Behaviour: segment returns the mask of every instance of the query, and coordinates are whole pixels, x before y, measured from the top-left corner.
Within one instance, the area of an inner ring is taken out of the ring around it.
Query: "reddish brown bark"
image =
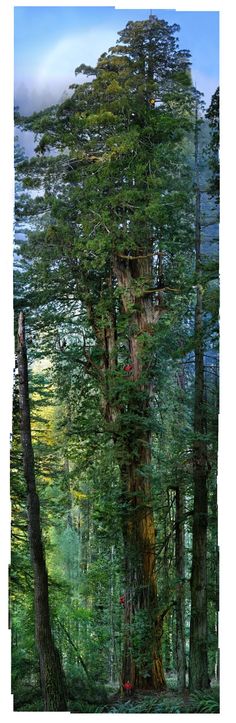
[[[157,603],[156,559],[155,550],[155,532],[151,497],[150,482],[143,475],[137,463],[132,463],[121,468],[123,481],[125,509],[123,516],[123,529],[125,560],[125,567],[124,571],[125,585],[124,623],[125,629],[123,666],[122,679],[124,684],[128,679],[135,688],[148,689],[161,689],[165,687],[165,678],[162,664],[161,651],[161,643],[163,619],[158,613]],[[150,454],[145,446],[139,449],[140,455],[139,465],[150,462]],[[134,641],[138,633],[138,646]]]
[[[124,544],[124,585],[125,589],[123,662],[122,677],[123,684],[129,681],[135,688],[151,688],[160,689],[166,686],[161,656],[161,643],[163,620],[157,609],[156,553],[155,548],[155,534],[150,475],[151,449],[150,431],[148,430],[151,392],[151,386],[149,376],[149,363],[145,366],[143,360],[156,322],[159,316],[158,299],[155,300],[155,311],[151,294],[144,293],[150,286],[152,274],[152,256],[151,251],[145,255],[141,254],[134,258],[116,256],[113,260],[113,273],[120,290],[120,299],[129,329],[129,374],[124,369],[124,377],[127,381],[127,393],[124,404],[116,388],[117,361],[116,356],[116,326],[114,306],[112,302],[112,281],[110,280],[111,299],[106,312],[107,323],[105,327],[100,321],[95,305],[87,304],[88,315],[101,353],[99,375],[102,394],[102,411],[106,424],[110,425],[117,461],[120,469],[122,489],[122,524]],[[127,418],[134,420],[127,430],[126,422]],[[140,279],[146,279],[143,287],[140,291]]]
[[[134,432],[123,441],[122,458],[120,465],[124,501],[123,530],[125,557],[125,627],[124,650],[122,678],[124,684],[128,679],[135,688],[150,688],[161,689],[166,686],[161,654],[161,644],[163,617],[159,613],[157,607],[156,546],[150,474],[151,450],[151,435],[148,428],[150,424],[149,419],[151,392],[151,385],[149,375],[149,362],[144,362],[146,347],[160,312],[154,308],[151,296],[145,294],[146,285],[150,286],[152,258],[148,255],[132,260],[124,260],[117,258],[115,262],[115,271],[120,289],[124,312],[130,316],[130,325],[132,332],[129,337],[131,372],[130,380],[133,384],[126,412],[134,418]],[[136,280],[145,279],[144,289],[136,293]]]

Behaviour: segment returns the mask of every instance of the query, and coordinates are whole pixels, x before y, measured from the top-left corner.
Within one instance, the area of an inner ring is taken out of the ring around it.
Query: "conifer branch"
[[[64,632],[66,636],[72,647],[73,647],[77,654],[77,657],[83,668],[88,678],[90,679],[90,676],[86,665],[83,659],[79,653],[77,645],[74,642],[71,637],[69,632],[65,626],[60,622],[62,621],[57,620],[57,622],[61,628]]]
[[[117,254],[118,258],[124,259],[127,260],[145,259],[146,258],[155,256],[162,256],[166,253],[164,252],[158,252],[154,251],[152,252],[147,254],[141,255],[136,255],[134,256],[129,254],[127,255],[120,253]]]
[[[151,289],[148,289],[143,292],[143,295],[145,295],[162,292],[165,291],[179,292],[182,290],[179,288],[175,288],[166,286],[166,287],[159,287]]]

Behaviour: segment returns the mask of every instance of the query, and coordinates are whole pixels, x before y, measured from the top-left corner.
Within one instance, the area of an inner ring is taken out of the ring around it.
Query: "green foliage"
[[[212,690],[193,693],[190,698],[192,708],[191,712],[198,713],[204,713],[208,714],[213,712],[214,714],[219,713],[219,692],[218,688],[213,688]]]
[[[80,701],[76,702],[76,701],[71,704],[70,705],[70,712],[75,713],[89,714],[90,712],[91,714],[98,713],[103,713],[104,709],[103,705],[99,706],[95,704],[97,703],[88,703],[85,701]]]
[[[185,712],[185,707],[182,700],[170,694],[164,696],[156,694],[139,695],[135,700],[130,699],[124,702],[120,702],[116,704],[110,709],[108,711],[109,713],[126,714],[143,714],[166,713],[178,713]]]
[[[87,680],[83,678],[79,678],[77,674],[76,678],[70,677],[68,680],[68,697],[69,705],[68,705],[70,712],[83,713],[102,713],[107,703],[107,694],[105,688],[101,686],[101,684],[96,683],[94,679]]]
[[[196,288],[194,261],[193,97],[189,67],[189,53],[179,50],[174,37],[177,28],[157,19],[128,24],[120,34],[119,43],[101,56],[95,69],[83,64],[75,71],[90,76],[88,82],[72,86],[72,96],[63,103],[18,121],[22,127],[38,134],[37,158],[17,162],[19,183],[16,207],[17,224],[25,223],[24,240],[19,243],[15,281],[15,314],[22,308],[26,310],[32,417],[32,430],[43,534],[50,585],[50,602],[54,637],[62,658],[69,691],[70,710],[74,712],[151,713],[186,712],[186,704],[178,694],[142,695],[109,705],[104,688],[119,689],[125,627],[124,609],[119,600],[125,588],[127,553],[122,534],[134,508],[137,517],[146,502],[144,491],[125,488],[121,472],[133,465],[140,480],[150,484],[157,539],[155,549],[158,578],[158,612],[165,611],[163,634],[164,664],[172,670],[176,668],[176,596],[182,582],[176,572],[176,486],[180,485],[184,498],[183,521],[186,542],[185,581],[185,625],[188,645],[190,595],[192,492],[193,404],[194,400],[193,331]],[[14,402],[14,430],[12,452],[12,490],[13,532],[11,576],[11,619],[13,634],[13,686],[18,710],[41,710],[39,698],[34,702],[27,676],[32,665],[32,684],[38,697],[37,657],[34,642],[32,574],[27,546],[26,504],[19,438],[19,419],[17,393]],[[212,670],[215,663],[216,558],[215,491],[216,459],[216,388],[209,382],[207,443],[211,452],[212,475],[210,493],[212,516],[209,538],[209,650]],[[204,341],[206,353],[214,347],[218,308],[214,260],[203,258],[201,283],[204,293]],[[143,608],[137,610],[132,623],[132,654],[144,677],[150,668],[151,646],[151,616]],[[139,379],[124,371],[136,343],[136,361],[141,368]],[[149,444],[153,460],[140,459],[141,442],[146,449]],[[150,111],[149,97],[161,98],[161,105]],[[20,194],[20,185],[37,192]],[[201,705],[200,699],[190,705]]]
[[[207,111],[206,115],[209,120],[209,123],[211,131],[211,137],[209,153],[210,158],[209,162],[212,173],[209,185],[209,191],[210,195],[214,198],[216,203],[219,204],[219,185],[220,181],[219,174],[220,176],[219,157],[219,115],[220,111],[219,104],[219,87],[218,87],[212,97],[210,106]]]
[[[185,697],[178,695],[172,691],[160,694],[136,693],[134,697],[124,701],[120,700],[110,707],[106,706],[104,712],[119,714],[137,714],[172,713],[176,714],[185,713],[219,713],[219,690],[216,688],[208,691],[203,691],[193,694],[189,697],[185,695]]]

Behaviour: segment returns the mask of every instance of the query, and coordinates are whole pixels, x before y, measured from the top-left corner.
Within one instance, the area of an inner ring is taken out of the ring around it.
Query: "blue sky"
[[[117,41],[117,31],[122,29],[128,21],[146,19],[150,13],[149,9],[139,10],[117,10],[111,7],[62,7],[15,7],[15,101],[22,113],[29,113],[51,103],[58,101],[71,83],[75,81],[74,68],[82,62],[94,65],[101,54]],[[218,84],[218,26],[219,16],[217,12],[172,11],[159,9],[153,12],[161,19],[165,19],[170,24],[176,23],[180,25],[179,38],[179,46],[190,50],[192,57],[192,77],[199,90],[204,93],[207,106]]]

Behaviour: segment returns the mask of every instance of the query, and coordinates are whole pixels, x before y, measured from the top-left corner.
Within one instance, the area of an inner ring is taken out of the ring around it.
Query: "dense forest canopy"
[[[25,159],[16,140],[15,312],[17,359],[14,384],[12,462],[12,536],[11,585],[12,673],[15,710],[67,710],[85,712],[218,712],[218,555],[217,532],[218,302],[218,89],[206,114],[199,92],[192,86],[189,51],[178,49],[177,28],[152,15],[146,21],[128,22],[115,45],[101,55],[95,68],[81,64],[75,72],[85,76],[83,83],[75,83],[65,101],[26,118],[16,113],[16,127],[35,132],[35,156]]]

